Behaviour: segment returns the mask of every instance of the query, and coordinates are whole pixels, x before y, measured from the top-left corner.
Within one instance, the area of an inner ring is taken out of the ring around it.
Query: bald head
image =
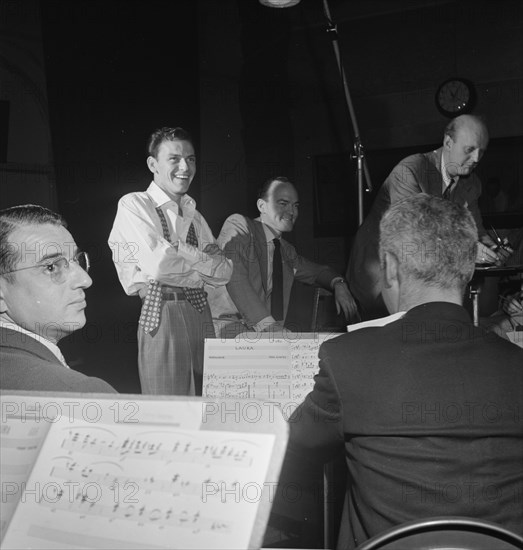
[[[481,133],[488,143],[489,136],[488,135],[488,130],[484,121],[481,117],[473,115],[461,115],[451,120],[445,129],[444,136],[450,135],[449,136],[454,139],[461,130],[468,129]]]
[[[473,171],[483,156],[487,148],[489,139],[488,132],[486,125],[480,117],[472,115],[462,115],[453,119],[447,126],[444,134],[443,147],[444,163],[449,176],[467,176]]]

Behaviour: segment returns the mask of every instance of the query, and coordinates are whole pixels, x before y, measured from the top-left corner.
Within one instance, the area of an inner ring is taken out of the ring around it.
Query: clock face
[[[439,110],[446,116],[455,116],[464,113],[470,112],[473,105],[473,90],[472,85],[465,81],[460,79],[449,79],[441,84],[436,93],[436,103]]]

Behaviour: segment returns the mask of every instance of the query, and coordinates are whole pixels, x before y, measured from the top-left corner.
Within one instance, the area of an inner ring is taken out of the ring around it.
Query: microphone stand
[[[333,22],[328,4],[328,0],[323,0],[324,13],[327,20],[327,32],[330,37],[343,85],[344,94],[351,120],[354,133],[354,149],[350,159],[357,159],[358,193],[358,222],[360,226],[363,222],[364,216],[363,206],[364,180],[365,179],[367,192],[372,192],[372,185],[358,126],[344,69],[342,63],[338,40],[337,26]]]

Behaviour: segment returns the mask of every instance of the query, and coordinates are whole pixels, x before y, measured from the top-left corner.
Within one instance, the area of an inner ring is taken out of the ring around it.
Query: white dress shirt
[[[232,273],[232,262],[223,255],[207,254],[203,251],[207,245],[216,242],[208,225],[196,208],[196,203],[189,195],[183,195],[180,206],[184,216],[180,215],[178,205],[153,181],[146,191],[127,194],[120,199],[116,216],[109,239],[109,245],[112,250],[113,260],[121,283],[127,295],[135,295],[152,279],[169,286],[198,288],[203,287],[204,283],[214,287],[224,285],[228,282]],[[165,216],[169,230],[171,242],[164,238],[160,219],[156,210],[157,206],[161,208]],[[186,237],[192,222],[198,239],[198,248],[186,244]]]

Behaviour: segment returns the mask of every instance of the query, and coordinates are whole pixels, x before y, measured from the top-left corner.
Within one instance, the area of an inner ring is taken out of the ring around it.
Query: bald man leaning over
[[[469,115],[461,115],[452,120],[445,129],[442,147],[434,151],[422,154],[416,154],[403,159],[392,171],[380,189],[369,214],[358,231],[351,253],[347,273],[347,277],[352,293],[359,303],[360,311],[363,319],[379,318],[388,314],[381,295],[380,276],[378,253],[379,222],[386,209],[391,205],[405,198],[422,192],[438,197],[443,197],[457,204],[466,206],[472,214],[478,230],[479,238],[476,263],[496,263],[503,259],[493,250],[495,243],[484,229],[478,204],[478,199],[481,193],[481,182],[473,172],[487,149],[489,139],[487,127],[480,117]]]

